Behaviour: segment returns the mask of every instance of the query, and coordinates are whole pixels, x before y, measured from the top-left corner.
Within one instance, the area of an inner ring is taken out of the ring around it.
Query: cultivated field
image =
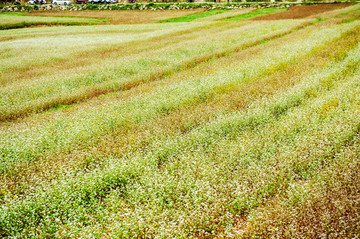
[[[357,238],[360,234],[360,5],[333,5],[301,6],[289,9],[261,9],[164,11],[135,11],[129,23],[126,18],[132,11],[36,12],[25,14],[0,14],[0,19],[7,19],[3,26],[22,23],[12,29],[0,31],[0,237],[63,238],[267,238]]]

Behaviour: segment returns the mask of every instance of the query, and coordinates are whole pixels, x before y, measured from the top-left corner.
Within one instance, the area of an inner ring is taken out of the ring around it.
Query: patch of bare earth
[[[193,14],[198,13],[205,11],[204,9],[193,9],[191,10],[164,10],[158,11],[142,10],[144,11],[136,10],[123,10],[101,11],[93,11],[89,10],[83,11],[56,11],[34,12],[28,13],[28,15],[35,16],[63,17],[65,16],[78,17],[88,17],[95,18],[112,19],[104,24],[133,24],[154,23],[163,20],[171,18],[175,18]]]
[[[251,20],[273,20],[292,19],[299,19],[304,18],[318,14],[328,11],[331,11],[336,9],[343,8],[347,7],[351,5],[351,3],[340,3],[336,4],[329,4],[309,5],[295,6],[286,11],[273,14],[256,17]]]

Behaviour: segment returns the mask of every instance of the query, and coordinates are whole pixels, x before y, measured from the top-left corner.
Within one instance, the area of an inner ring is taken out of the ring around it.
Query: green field
[[[247,9],[218,12],[214,10],[169,17],[169,21],[144,24],[104,24],[103,18],[91,18],[75,27],[68,23],[85,19],[73,15],[58,17],[0,14],[7,22],[1,22],[4,26],[21,22],[17,17],[31,17],[30,22],[64,22],[60,25],[0,30],[0,237],[39,238],[196,238],[356,238],[360,233],[360,9],[358,4],[300,19],[253,20],[248,16],[257,12]],[[150,11],[144,11],[137,16],[146,18]]]
[[[284,8],[280,9],[276,8],[265,8],[261,9],[258,9],[254,11],[247,13],[246,13],[232,17],[230,17],[223,20],[230,21],[235,21],[248,19],[256,17],[263,16],[268,14],[272,14],[284,11],[286,11],[286,9]]]
[[[42,17],[36,16],[27,16],[26,13],[20,12],[4,12],[0,14],[0,30],[28,27],[32,26],[41,25],[49,26],[56,25],[92,25],[99,24],[106,21],[106,19],[85,18],[65,17],[50,17],[40,16]]]

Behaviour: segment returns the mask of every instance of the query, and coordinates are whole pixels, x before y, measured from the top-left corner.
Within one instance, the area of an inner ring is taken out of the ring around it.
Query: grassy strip
[[[80,25],[93,25],[108,21],[108,19],[81,18],[71,17],[42,17],[26,16],[25,13],[0,13],[0,30],[4,30],[20,28],[27,27],[42,25],[52,26],[57,25],[75,26]]]
[[[359,8],[345,12],[342,13],[337,16],[338,17],[344,19],[344,22],[347,23],[357,20],[360,18],[360,8]]]
[[[53,21],[55,22],[24,22],[6,25],[0,26],[0,30],[5,30],[23,28],[27,27],[46,26],[76,26],[91,25],[95,25],[101,23],[99,22],[95,22],[91,23],[87,22],[65,22],[61,21],[57,22]]]
[[[160,21],[160,23],[177,22],[190,22],[197,19],[211,16],[223,13],[228,11],[230,10],[209,10],[202,13],[193,14],[186,16],[170,19]]]
[[[235,21],[249,19],[255,17],[271,14],[280,12],[288,10],[285,8],[260,8],[262,9],[258,9],[252,12],[243,14],[229,18],[223,19],[225,21]]]
[[[350,16],[354,14],[355,13],[359,13],[360,12],[360,8],[358,8],[356,9],[344,12],[338,15],[341,16],[346,16],[350,15]]]

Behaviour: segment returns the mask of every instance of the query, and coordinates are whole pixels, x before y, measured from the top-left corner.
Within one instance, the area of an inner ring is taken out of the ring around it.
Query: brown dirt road
[[[282,12],[273,14],[256,17],[251,19],[252,20],[272,20],[293,19],[298,19],[305,18],[310,16],[337,9],[347,7],[351,5],[351,3],[340,3],[336,4],[329,4],[309,5],[295,6],[291,8],[287,11]]]
[[[190,10],[170,10],[154,11],[146,10],[148,11],[132,10],[118,10],[108,11],[110,10],[102,11],[93,11],[89,10],[79,11],[46,11],[44,12],[36,11],[26,14],[32,16],[39,16],[62,17],[66,16],[77,17],[105,18],[109,19],[111,20],[104,24],[136,24],[155,23],[166,19],[180,17],[197,13],[204,12],[204,9],[194,9]]]

